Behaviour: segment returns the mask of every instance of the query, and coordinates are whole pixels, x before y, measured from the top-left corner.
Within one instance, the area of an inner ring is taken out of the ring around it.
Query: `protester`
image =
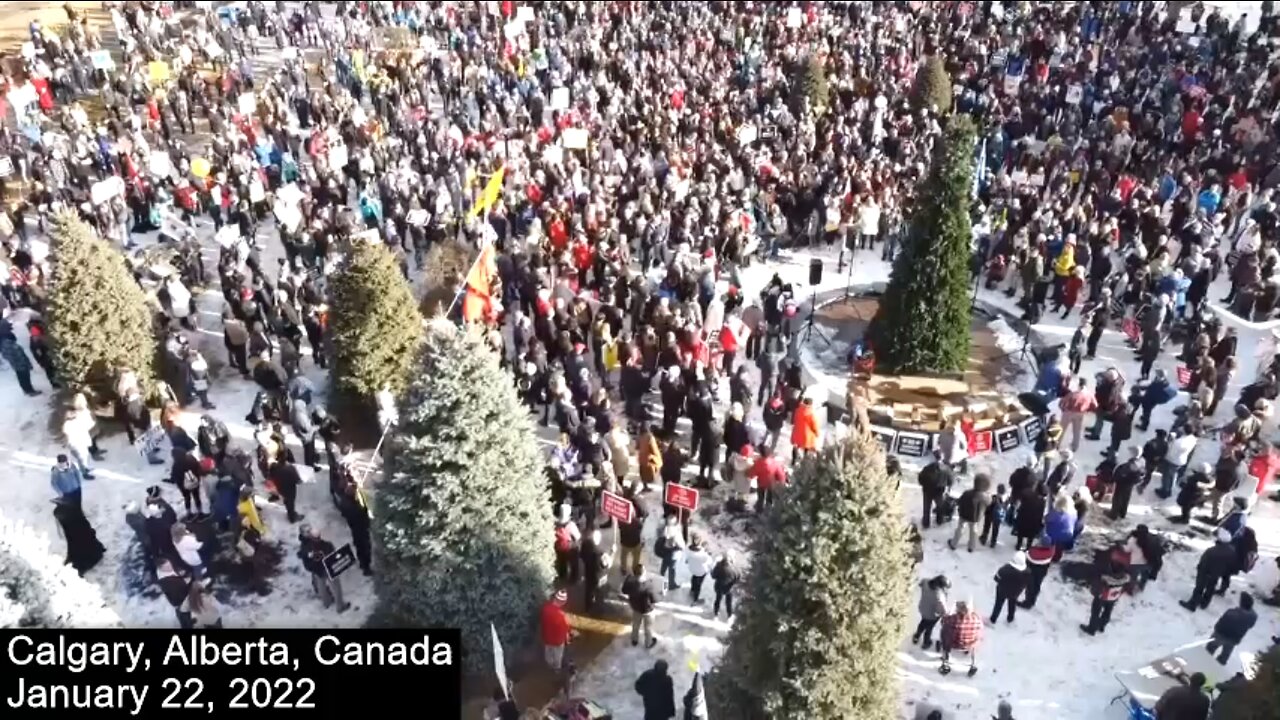
[[[638,564],[632,567],[632,572],[623,583],[622,594],[626,597],[632,613],[631,628],[631,642],[633,646],[639,645],[642,629],[646,640],[645,645],[646,649],[651,649],[658,643],[652,629],[654,610],[658,601],[659,593],[654,589],[652,579],[643,565]]]
[[[550,669],[557,673],[561,671],[564,661],[566,647],[573,634],[571,627],[563,608],[568,600],[568,593],[561,588],[555,592],[554,596],[543,604],[541,615],[541,634],[545,661]]]
[[[657,660],[652,668],[643,672],[635,682],[635,689],[643,698],[644,711],[643,720],[669,720],[675,717],[676,711],[673,680],[668,673],[668,663],[664,660]]]
[[[1240,595],[1238,607],[1227,610],[1215,624],[1212,637],[1205,649],[1211,655],[1218,653],[1217,659],[1220,665],[1225,665],[1234,649],[1242,642],[1245,635],[1257,622],[1257,615],[1253,608],[1254,603],[1252,595],[1243,591]]]
[[[944,576],[940,575],[919,582],[920,596],[918,603],[918,608],[921,618],[912,637],[913,644],[919,642],[924,650],[930,650],[933,645],[932,635],[933,629],[940,620],[951,613],[947,593],[950,588],[950,581]]]

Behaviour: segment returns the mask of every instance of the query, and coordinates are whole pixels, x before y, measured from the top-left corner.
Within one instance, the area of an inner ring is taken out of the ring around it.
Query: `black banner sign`
[[[928,451],[929,447],[929,436],[925,434],[900,431],[897,433],[896,446],[896,450],[897,454],[909,457],[924,457]]]
[[[1021,444],[1019,430],[1016,426],[1003,427],[994,431],[996,446],[999,452],[1004,453],[1015,449]]]

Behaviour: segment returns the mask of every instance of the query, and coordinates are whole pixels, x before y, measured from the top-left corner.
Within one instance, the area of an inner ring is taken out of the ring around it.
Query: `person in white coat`
[[[190,617],[193,629],[214,628],[220,629],[223,627],[222,621],[221,608],[214,598],[212,594],[207,591],[201,583],[193,582],[189,588],[187,597],[180,607],[180,611],[188,613]]]
[[[204,563],[200,553],[203,544],[186,528],[185,524],[180,522],[174,524],[171,529],[171,535],[178,555],[182,562],[190,568],[193,579],[201,579],[204,574]]]
[[[67,412],[62,426],[62,430],[72,457],[80,469],[85,479],[93,479],[93,461],[102,459],[102,453],[97,447],[92,432],[96,424],[86,398],[82,393],[77,393],[73,398],[71,407]]]
[[[685,552],[685,560],[690,572],[690,592],[692,603],[701,605],[702,601],[700,597],[702,586],[711,568],[713,558],[704,548],[702,538],[695,534]]]
[[[881,208],[874,195],[869,194],[859,209],[859,214],[858,218],[859,224],[860,241],[859,246],[864,249],[873,249],[878,236],[881,213]]]

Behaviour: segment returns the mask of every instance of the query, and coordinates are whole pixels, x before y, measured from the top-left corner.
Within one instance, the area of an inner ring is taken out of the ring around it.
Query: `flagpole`
[[[466,293],[467,284],[465,279],[469,277],[476,267],[483,255],[485,247],[481,247],[471,266],[464,277],[464,286],[461,292],[456,293],[449,307],[445,313],[445,317],[449,316],[461,297]]]

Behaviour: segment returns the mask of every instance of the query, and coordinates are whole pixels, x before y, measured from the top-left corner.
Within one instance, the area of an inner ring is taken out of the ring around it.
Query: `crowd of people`
[[[1257,33],[1198,8],[1192,35],[1150,3],[542,3],[530,16],[510,3],[333,3],[248,3],[233,9],[131,1],[109,6],[117,47],[104,46],[103,29],[73,10],[62,33],[34,25],[20,72],[5,71],[16,127],[0,137],[24,196],[5,215],[6,305],[31,309],[30,354],[55,382],[40,320],[49,261],[41,235],[52,211],[73,208],[126,254],[155,298],[168,401],[154,420],[130,368],[119,368],[114,414],[154,463],[165,463],[186,510],[181,519],[157,486],[125,513],[153,574],[184,626],[217,624],[206,568],[226,548],[255,584],[275,551],[259,507],[278,500],[291,524],[303,520],[297,489],[312,472],[329,468],[331,498],[348,525],[360,568],[371,573],[368,510],[341,426],[318,405],[307,371],[327,367],[327,284],[345,245],[373,237],[396,253],[406,278],[449,288],[459,320],[487,325],[529,409],[561,435],[547,462],[558,526],[553,542],[561,588],[543,612],[547,663],[560,670],[569,635],[554,613],[579,586],[589,612],[616,586],[633,612],[632,643],[653,647],[652,616],[661,593],[678,589],[677,558],[689,569],[693,603],[711,575],[715,614],[729,614],[743,566],[686,512],[666,505],[655,535],[647,492],[695,474],[699,486],[729,485],[736,512],[765,511],[788,478],[784,436],[793,461],[832,439],[801,379],[797,316],[803,295],[776,273],[759,294],[743,286],[742,269],[788,247],[833,245],[890,259],[949,112],[970,113],[981,127],[973,272],[1017,299],[1032,323],[1050,311],[1081,320],[1065,356],[1046,360],[1035,390],[1057,409],[1036,445],[1037,458],[1002,483],[982,472],[951,502],[963,458],[948,450],[920,472],[926,530],[944,505],[959,512],[952,549],[997,546],[1001,525],[1011,525],[1016,553],[996,577],[993,621],[1035,604],[1049,566],[1073,548],[1095,503],[1110,497],[1110,517],[1123,520],[1131,495],[1161,474],[1160,494],[1190,512],[1207,501],[1230,537],[1198,576],[1191,606],[1207,607],[1212,584],[1248,570],[1257,548],[1246,518],[1271,471],[1250,480],[1248,468],[1271,454],[1261,429],[1280,390],[1275,366],[1246,387],[1219,426],[1220,404],[1245,362],[1229,329],[1207,309],[1210,283],[1227,273],[1232,313],[1255,320],[1274,316],[1277,296],[1275,110],[1280,91],[1268,60],[1269,15]],[[68,453],[51,472],[77,568],[102,551],[79,505],[97,453],[90,403],[74,402],[63,426]],[[1120,596],[1157,577],[1164,548],[1158,534],[1141,525],[1099,570],[1086,634],[1102,633]],[[233,443],[209,396],[214,377],[195,330],[221,331],[228,364],[259,389],[245,419],[256,428],[256,457]],[[975,653],[984,623],[973,603],[947,603],[945,577],[924,584],[917,640],[929,648],[939,623],[944,672],[954,651]],[[441,244],[496,248],[495,290],[486,296],[459,277],[422,279],[428,251]],[[1119,368],[1078,378],[1107,329],[1131,330],[1142,375],[1132,388]],[[341,584],[324,566],[335,544],[303,524],[297,551],[323,602],[345,608]],[[951,108],[912,103],[915,72],[929,56],[943,58],[955,92]],[[1110,453],[1087,488],[1073,454],[1110,423]],[[0,353],[32,396],[32,363],[6,323],[0,330]],[[1172,427],[1132,445],[1182,389],[1191,396]],[[1153,366],[1170,347],[1191,373],[1177,385]],[[630,522],[601,517],[603,489],[631,502]],[[195,227],[210,222],[219,246],[216,267],[206,267]],[[829,87],[824,96],[805,95],[804,67],[820,63]],[[205,287],[221,295],[220,328],[200,319]],[[182,428],[181,409],[198,403],[203,414],[195,440]],[[470,211],[496,176],[500,193]],[[159,244],[141,246],[136,236],[160,230]],[[661,569],[646,567],[648,542]]]

